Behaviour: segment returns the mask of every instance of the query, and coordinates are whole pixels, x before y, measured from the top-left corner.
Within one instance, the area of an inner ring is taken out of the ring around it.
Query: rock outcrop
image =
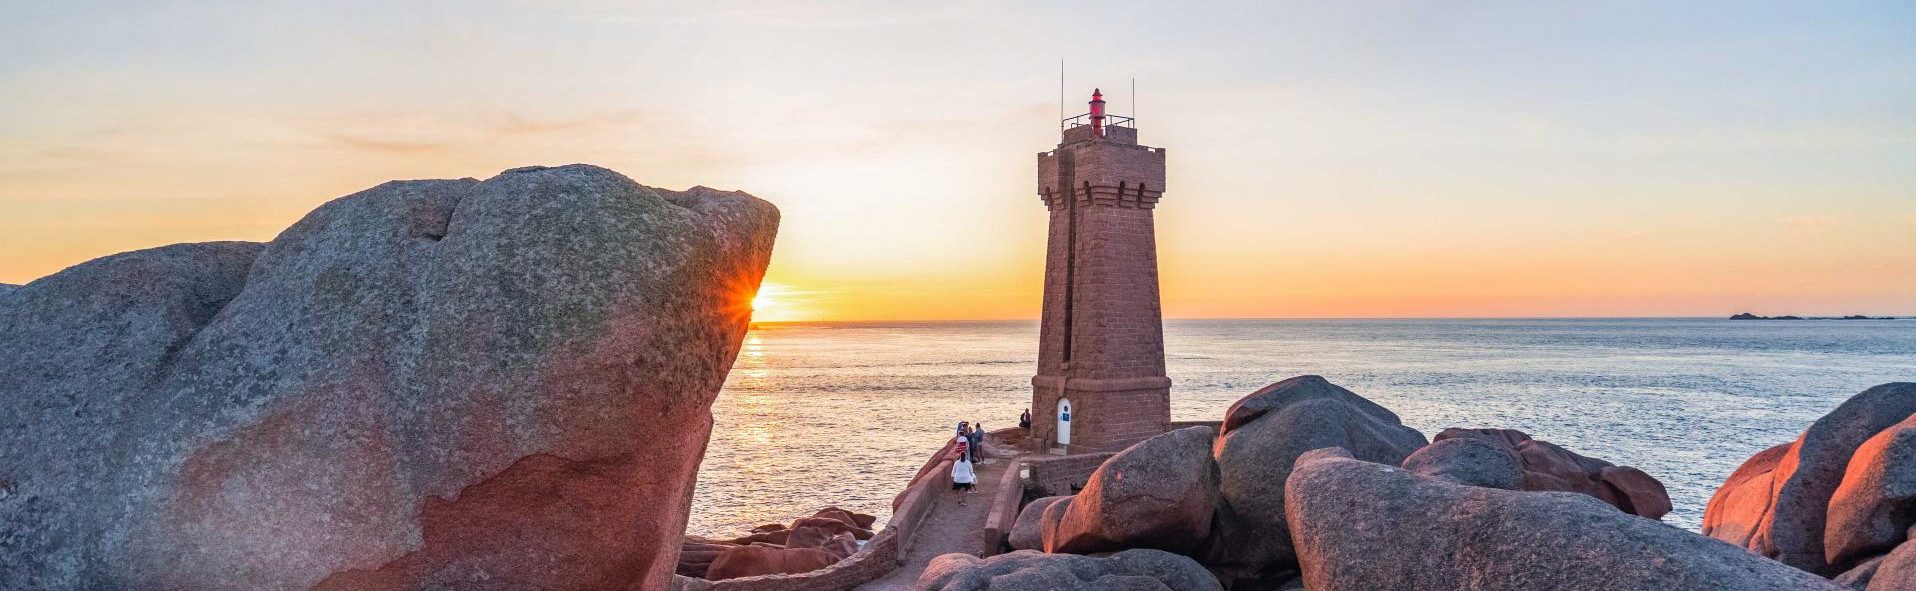
[[[917,580],[917,590],[927,591],[1222,591],[1220,584],[1199,564],[1184,556],[1156,550],[1138,549],[1119,552],[1103,557],[1043,553],[1021,550],[984,559],[964,554],[947,554],[934,558]]]
[[[1315,448],[1338,447],[1350,450],[1358,459],[1397,465],[1427,442],[1422,434],[1404,425],[1393,412],[1317,376],[1301,376],[1272,384],[1236,402],[1227,412],[1213,450],[1219,476],[1220,507],[1210,543],[1202,562],[1222,578],[1254,585],[1279,583],[1290,578],[1297,562],[1287,521],[1285,483],[1296,457]]]
[[[1137,548],[1161,549],[1187,555],[1197,552],[1207,540],[1217,505],[1217,470],[1210,452],[1216,430],[1201,426],[1172,431],[1139,442],[1106,460],[1090,477],[1082,491],[1059,502],[1065,509],[1046,511],[1059,514],[1057,523],[1043,525],[1044,545],[1047,552],[1083,554]]]
[[[674,573],[682,576],[696,578],[706,578],[711,564],[722,552],[738,545],[728,542],[708,539],[696,536],[687,536],[682,542],[678,555],[678,562]]]
[[[1446,478],[1464,485],[1521,491],[1524,479],[1522,463],[1517,455],[1507,447],[1474,437],[1441,439],[1414,452],[1403,461],[1402,468],[1418,475]]]
[[[1842,589],[1818,577],[1754,555],[1737,547],[1646,519],[1630,516],[1588,495],[1553,492],[1520,492],[1462,485],[1448,479],[1416,475],[1396,467],[1354,459],[1343,450],[1321,450],[1298,458],[1286,484],[1286,508],[1305,587],[1313,591],[1372,591],[1386,589],[1471,589],[1477,591],[1528,591],[1538,589],[1577,589],[1583,591],[1806,591]]]
[[[1916,588],[1916,543],[1903,543],[1881,559],[1867,576],[1862,577],[1862,581],[1867,583],[1866,591],[1904,591]]]
[[[1508,429],[1454,429],[1446,429],[1433,438],[1433,448],[1447,441],[1472,439],[1500,448],[1521,465],[1521,485],[1516,488],[1501,486],[1493,487],[1513,490],[1574,492],[1593,496],[1628,513],[1658,520],[1673,508],[1667,492],[1659,481],[1635,468],[1617,466],[1602,460],[1586,457],[1546,441],[1537,440],[1520,431]]]
[[[836,563],[841,558],[819,548],[801,548],[750,545],[734,547],[724,550],[711,562],[705,578],[719,580],[761,575],[803,573],[824,568]]]
[[[809,516],[796,519],[790,524],[764,524],[753,528],[747,535],[727,540],[716,540],[699,536],[685,536],[681,541],[675,573],[681,576],[715,580],[748,576],[801,573],[829,566],[854,554],[861,548],[859,541],[872,538],[874,534],[869,528],[876,522],[876,516],[856,513],[835,507],[826,507]],[[807,553],[779,553],[765,550],[802,549],[819,550],[832,558],[820,565],[818,555]],[[740,548],[760,548],[756,550],[736,550]]]
[[[1032,501],[1023,508],[1015,520],[1013,528],[1007,538],[1008,545],[1015,550],[1044,550],[1043,534],[1045,513],[1052,504],[1071,498],[1070,494],[1038,498]]]
[[[21,286],[17,285],[0,283],[0,296],[4,296],[9,293],[16,290]]]
[[[697,467],[712,424],[709,411],[749,322],[749,301],[767,265],[778,217],[775,207],[747,195],[696,188],[682,193],[649,189],[606,169],[578,166],[510,170],[489,180],[396,181],[325,204],[265,246],[229,243],[175,246],[101,258],[21,287],[0,300],[0,478],[9,493],[0,503],[0,589],[87,588],[244,590],[449,588],[485,577],[492,588],[664,588],[672,572]]]
[[[1740,467],[1713,496],[1704,515],[1703,533],[1811,572],[1833,576],[1879,552],[1898,535],[1883,528],[1907,518],[1878,521],[1877,512],[1891,513],[1906,503],[1896,491],[1900,478],[1889,475],[1896,464],[1915,469],[1908,458],[1898,458],[1892,451],[1901,435],[1890,434],[1859,455],[1865,443],[1916,414],[1916,383],[1890,383],[1864,390],[1812,424],[1796,441],[1757,454]],[[1837,507],[1837,491],[1847,482],[1852,484]]]
[[[1754,540],[1762,519],[1767,515],[1778,462],[1795,446],[1793,442],[1774,446],[1753,455],[1733,472],[1707,503],[1702,523],[1702,534],[1746,547]]]
[[[1908,530],[1916,524],[1916,413],[1901,422],[1876,434],[1859,446],[1850,459],[1843,478],[1831,497],[1824,531],[1825,557],[1832,567],[1845,570],[1863,560],[1884,554],[1909,539]]]

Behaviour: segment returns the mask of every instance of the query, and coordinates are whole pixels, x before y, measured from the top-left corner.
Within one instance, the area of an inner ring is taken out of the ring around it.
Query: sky
[[[757,317],[763,320],[1024,319],[1038,316],[1046,214],[1036,195],[1035,157],[1056,144],[1061,60],[1070,116],[1095,86],[1105,89],[1113,112],[1137,115],[1142,143],[1168,149],[1169,182],[1155,216],[1166,317],[1518,317],[1916,314],[1916,4],[1905,2],[1036,2],[473,0],[412,2],[0,1],[0,283],[23,283],[100,255],[179,242],[268,239],[321,203],[396,178],[486,178],[511,167],[582,162],[609,167],[652,187],[741,189],[778,204],[784,219]]]

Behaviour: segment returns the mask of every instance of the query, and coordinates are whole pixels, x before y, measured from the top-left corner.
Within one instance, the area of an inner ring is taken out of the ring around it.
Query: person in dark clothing
[[[1019,422],[1019,427],[1023,429],[1029,429],[1031,425],[1031,417],[1029,409],[1026,409],[1021,415]]]
[[[969,446],[974,462],[981,452],[982,448],[982,444],[985,432],[980,422],[973,427],[969,436]]]

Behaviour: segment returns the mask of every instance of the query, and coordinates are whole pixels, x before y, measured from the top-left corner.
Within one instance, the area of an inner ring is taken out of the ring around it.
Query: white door
[[[1068,445],[1070,442],[1070,430],[1072,418],[1072,408],[1069,399],[1061,399],[1058,406],[1057,443],[1060,445]]]

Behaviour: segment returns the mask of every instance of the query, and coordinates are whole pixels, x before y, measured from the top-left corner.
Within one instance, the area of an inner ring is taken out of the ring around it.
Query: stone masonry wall
[[[1073,403],[1072,445],[1103,449],[1118,448],[1169,429],[1168,380],[1164,380],[1163,339],[1153,213],[1165,185],[1165,150],[1136,145],[1134,133],[1108,138],[1071,141],[1039,156],[1039,192],[1051,215],[1038,373],[1034,380],[1032,442],[1039,448],[1056,444],[1058,397],[1067,396]],[[1156,383],[1130,381],[1155,377]]]
[[[1080,208],[1074,315],[1076,324],[1071,365],[1064,373],[1072,377],[1101,379],[1163,376],[1165,372],[1161,315],[1152,213],[1149,209],[1097,206]]]
[[[1115,453],[1101,453],[1044,458],[1032,458],[1025,460],[1025,467],[1029,469],[1025,502],[1045,496],[1074,494],[1086,484],[1090,475]]]

